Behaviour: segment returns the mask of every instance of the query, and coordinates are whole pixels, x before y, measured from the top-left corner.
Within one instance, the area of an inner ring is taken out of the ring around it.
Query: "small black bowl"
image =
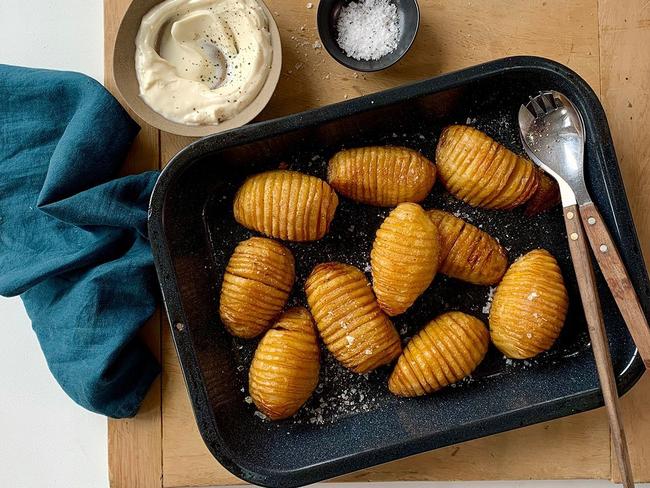
[[[342,7],[354,0],[321,0],[318,7],[317,18],[317,24],[320,38],[323,45],[330,55],[341,64],[353,70],[366,72],[377,71],[390,67],[402,58],[414,42],[419,26],[420,14],[417,0],[390,0],[397,8],[399,15],[400,36],[396,49],[390,53],[376,60],[359,60],[349,57],[339,46],[337,42],[338,35],[336,25]]]

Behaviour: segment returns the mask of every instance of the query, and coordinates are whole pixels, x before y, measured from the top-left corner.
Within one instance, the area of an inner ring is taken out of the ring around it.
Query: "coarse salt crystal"
[[[496,287],[490,287],[486,303],[481,311],[485,314],[489,314],[491,310],[493,300],[495,291],[496,291]]]
[[[536,299],[539,295],[535,290],[528,295],[527,300],[532,301]]]
[[[353,336],[347,335],[346,338],[346,340],[348,344],[348,346],[350,346],[354,343],[355,339]]]
[[[387,0],[357,0],[342,8],[337,22],[337,43],[348,56],[358,60],[376,60],[394,51],[397,47],[400,34],[399,15],[396,6]]]

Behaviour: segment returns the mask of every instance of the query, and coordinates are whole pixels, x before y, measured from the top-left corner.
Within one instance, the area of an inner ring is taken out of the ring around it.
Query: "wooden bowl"
[[[277,25],[271,13],[264,3],[258,0],[269,20],[269,27],[273,51],[271,68],[265,83],[254,101],[233,118],[224,121],[216,125],[204,125],[196,126],[177,123],[167,119],[156,112],[146,104],[140,96],[135,67],[135,41],[143,16],[162,0],[133,0],[126,12],[120,24],[113,47],[113,59],[112,72],[118,92],[128,107],[147,124],[166,132],[183,136],[200,137],[221,132],[239,127],[249,122],[257,116],[268,103],[277,85],[281,71],[282,59],[281,41]]]

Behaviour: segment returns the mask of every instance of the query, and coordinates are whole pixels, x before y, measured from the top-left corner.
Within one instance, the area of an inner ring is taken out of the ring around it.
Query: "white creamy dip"
[[[267,16],[256,0],[166,0],[151,10],[143,17],[136,41],[136,71],[140,88],[140,95],[151,108],[171,121],[188,125],[215,125],[238,114],[253,101],[265,83],[271,67],[272,48]]]

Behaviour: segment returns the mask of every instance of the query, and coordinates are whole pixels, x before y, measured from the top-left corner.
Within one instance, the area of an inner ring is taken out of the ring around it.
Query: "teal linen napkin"
[[[92,411],[118,418],[134,416],[151,383],[159,372],[158,362],[135,334],[156,308],[157,286],[147,234],[147,210],[149,198],[158,173],[152,172],[120,178],[115,177],[139,128],[101,84],[81,74],[0,65],[0,294],[6,296],[20,295],[53,375],[68,395],[80,405]],[[11,334],[11,324],[4,323],[4,332]]]

